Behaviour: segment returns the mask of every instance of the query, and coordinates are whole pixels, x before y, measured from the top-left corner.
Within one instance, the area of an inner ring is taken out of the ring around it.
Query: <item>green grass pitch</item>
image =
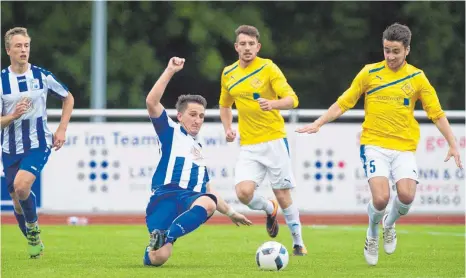
[[[143,253],[148,240],[148,236],[144,226],[94,226],[42,226],[42,238],[46,246],[44,256],[37,260],[29,259],[26,250],[27,244],[16,225],[2,225],[1,236],[1,277],[45,277],[49,278],[62,277],[210,277],[373,277],[465,277],[465,226],[417,226],[401,225],[397,226],[398,238],[398,247],[395,253],[389,256],[385,254],[380,240],[379,263],[374,268],[366,265],[363,255],[363,248],[365,233],[365,226],[303,226],[303,233],[309,254],[305,257],[290,257],[290,261],[286,269],[277,273],[260,271],[255,264],[255,252],[259,245],[268,240],[264,226],[238,227],[231,225],[212,225],[204,226],[176,242],[172,258],[162,267],[143,267],[142,262]],[[284,244],[291,253],[291,239],[287,227],[283,224],[279,234],[275,240]]]

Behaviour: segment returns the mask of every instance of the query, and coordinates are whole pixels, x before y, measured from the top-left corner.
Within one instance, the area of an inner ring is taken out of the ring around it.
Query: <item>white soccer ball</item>
[[[256,254],[256,262],[259,268],[263,270],[275,271],[279,271],[285,269],[288,264],[289,260],[289,255],[287,250],[283,244],[273,241],[268,241],[263,244],[257,249]]]

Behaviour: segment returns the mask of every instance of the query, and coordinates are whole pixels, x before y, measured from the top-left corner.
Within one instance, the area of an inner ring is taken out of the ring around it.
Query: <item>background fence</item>
[[[159,145],[155,131],[147,118],[147,110],[75,110],[74,119],[104,116],[110,121],[105,123],[73,122],[69,125],[66,144],[61,150],[52,154],[40,178],[33,187],[39,199],[40,211],[48,213],[143,213],[149,197],[151,179],[159,158]],[[297,187],[294,193],[295,202],[303,213],[325,213],[338,214],[343,213],[364,214],[370,193],[359,156],[359,137],[364,111],[355,110],[343,115],[342,120],[325,126],[316,135],[299,135],[293,131],[303,123],[303,119],[317,117],[322,110],[296,110],[284,113],[288,120],[286,126]],[[421,136],[417,153],[418,168],[421,181],[412,211],[413,214],[464,214],[465,199],[464,170],[457,169],[453,161],[443,162],[449,146],[433,123],[422,123]],[[251,212],[247,207],[239,203],[235,194],[233,179],[234,167],[239,150],[238,141],[227,143],[224,138],[224,132],[218,116],[218,110],[208,110],[206,114],[210,122],[205,123],[198,138],[204,148],[208,161],[211,183],[227,201],[240,211]],[[458,141],[463,159],[465,146],[464,111],[446,111],[453,123],[453,129]],[[11,202],[6,192],[2,192],[2,210],[12,210]],[[50,110],[50,126],[54,131],[58,123],[52,119],[60,117],[60,110]],[[263,196],[272,197],[272,192],[266,180],[258,189]],[[426,120],[425,111],[415,111],[420,122]],[[123,122],[110,122],[117,118],[125,118]],[[175,110],[168,110],[170,116],[175,117]],[[392,197],[396,194],[392,187]]]

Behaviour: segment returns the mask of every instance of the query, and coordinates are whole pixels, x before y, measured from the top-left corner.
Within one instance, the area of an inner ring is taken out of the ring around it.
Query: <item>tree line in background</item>
[[[220,89],[220,77],[223,67],[237,61],[237,55],[233,46],[235,37],[234,31],[241,23],[257,26],[261,34],[262,49],[259,56],[272,59],[282,70],[300,98],[300,108],[326,109],[349,85],[359,70],[366,64],[383,60],[382,43],[382,33],[387,26],[395,22],[406,24],[411,28],[413,35],[408,62],[425,71],[427,76],[436,89],[444,109],[465,109],[465,2],[252,2],[108,2],[107,108],[145,108],[145,96],[165,67],[170,57],[177,56],[187,58],[185,69],[176,76],[169,85],[163,100],[167,107],[174,107],[178,95],[184,93],[199,93],[207,97],[209,108],[217,107]],[[91,82],[91,38],[92,2],[64,2],[1,2],[2,33],[15,26],[27,27],[32,38],[31,49],[31,62],[50,70],[69,87],[76,99],[75,108],[90,108]],[[9,65],[9,58],[3,48],[2,57],[2,67]],[[364,103],[361,99],[356,108],[361,108]]]

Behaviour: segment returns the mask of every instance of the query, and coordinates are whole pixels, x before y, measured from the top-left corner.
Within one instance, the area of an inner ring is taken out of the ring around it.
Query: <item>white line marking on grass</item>
[[[437,236],[445,236],[462,237],[466,237],[466,233],[443,232],[431,231],[417,231],[417,232],[405,230],[398,230],[397,228],[396,232],[400,234],[423,234]],[[305,227],[318,230],[334,230],[355,231],[365,231],[368,229],[366,228],[361,227],[345,226],[339,226],[319,225],[311,225]]]

